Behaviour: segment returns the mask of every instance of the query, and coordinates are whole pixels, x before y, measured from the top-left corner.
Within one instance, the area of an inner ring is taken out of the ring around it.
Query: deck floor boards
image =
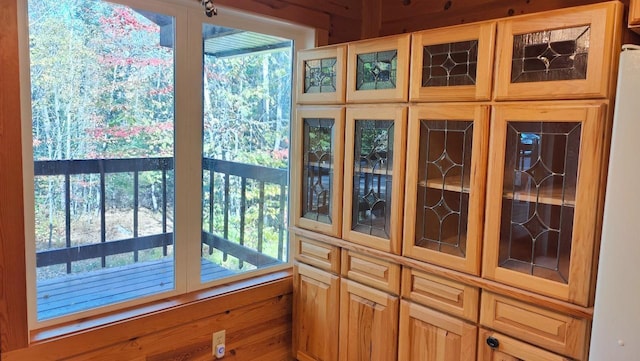
[[[174,289],[174,267],[171,259],[157,261],[136,263],[125,266],[109,268],[77,274],[66,275],[58,278],[40,281],[37,284],[38,320],[44,320],[105,305],[124,301]],[[203,279],[214,279],[236,274],[233,272],[203,259],[201,262]]]

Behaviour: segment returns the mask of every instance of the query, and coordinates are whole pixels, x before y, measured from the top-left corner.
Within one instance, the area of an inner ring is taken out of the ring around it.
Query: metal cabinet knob
[[[499,346],[499,342],[498,339],[492,336],[491,336],[486,339],[486,341],[487,345],[493,349],[497,348]]]

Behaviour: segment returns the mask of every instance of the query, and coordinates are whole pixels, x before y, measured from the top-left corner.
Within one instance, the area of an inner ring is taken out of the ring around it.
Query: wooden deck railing
[[[100,258],[102,267],[106,267],[106,257],[119,254],[134,253],[134,262],[138,262],[137,251],[161,247],[166,256],[168,246],[173,245],[173,232],[167,230],[167,173],[173,169],[173,158],[142,158],[134,159],[61,160],[57,161],[35,161],[34,168],[34,176],[64,176],[65,232],[66,247],[61,248],[41,250],[36,253],[36,266],[42,267],[66,263],[67,274],[71,272],[71,262]],[[285,221],[287,186],[287,170],[276,169],[205,158],[203,162],[203,171],[222,174],[224,194],[224,229],[221,235],[215,235],[212,226],[202,232],[202,244],[222,251],[225,255],[231,255],[241,262],[246,262],[259,267],[280,262],[284,259]],[[233,192],[240,194],[242,204],[246,204],[246,186],[248,179],[258,182],[260,189],[260,222],[262,222],[265,201],[264,184],[275,184],[280,187],[279,198],[279,213],[280,223],[278,239],[278,253],[273,257],[262,253],[263,237],[262,232],[258,230],[257,250],[244,246],[244,209],[241,210],[240,225],[230,225],[229,195]],[[100,176],[99,192],[100,196],[100,243],[72,246],[71,238],[71,175],[96,174]],[[105,175],[111,173],[133,173],[133,237],[119,240],[106,240],[106,179]],[[159,206],[162,220],[162,232],[154,235],[139,236],[138,214],[140,209],[138,176],[140,172],[155,171],[161,172],[161,198]],[[210,176],[209,196],[210,208],[212,213],[215,189],[213,182],[214,178]],[[240,239],[229,240],[229,230],[231,226],[240,227]],[[240,190],[232,189],[234,182],[230,182],[231,176],[240,177]]]

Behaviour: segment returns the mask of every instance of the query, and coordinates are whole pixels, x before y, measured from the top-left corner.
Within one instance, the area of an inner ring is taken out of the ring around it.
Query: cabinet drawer
[[[322,242],[309,239],[298,235],[294,235],[295,245],[295,258],[299,261],[336,274],[339,274],[340,270],[340,251],[339,247],[327,244]]]
[[[555,352],[578,359],[584,359],[589,325],[587,320],[574,318],[570,316],[498,295],[487,292],[483,292],[481,300],[481,310],[480,321],[483,325]]]
[[[478,288],[470,286],[409,268],[403,268],[402,292],[402,296],[424,305],[473,322],[477,322],[478,316],[479,292]]]
[[[536,347],[501,334],[489,330],[481,329],[479,334],[478,347],[478,361],[527,361],[531,360],[542,361],[572,361],[564,357]]]
[[[387,261],[359,254],[352,251],[342,250],[342,275],[350,279],[376,288],[385,291],[395,294],[400,294],[400,285],[401,267],[397,264]]]

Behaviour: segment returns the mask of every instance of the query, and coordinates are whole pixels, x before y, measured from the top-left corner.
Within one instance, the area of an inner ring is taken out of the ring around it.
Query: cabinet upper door
[[[342,199],[342,191],[344,124],[344,109],[340,107],[298,107],[296,121],[292,126],[292,148],[291,153],[293,157],[291,164],[291,206],[294,225],[303,228],[337,237],[341,237]]]
[[[473,274],[480,274],[481,245],[483,224],[487,157],[488,147],[489,107],[482,105],[454,104],[431,104],[411,107],[408,128],[403,255]]]
[[[346,114],[344,184],[344,199],[343,238],[347,240],[387,252],[400,253],[402,230],[402,211],[406,138],[407,107],[401,106],[372,106],[348,107]]]
[[[476,361],[476,349],[477,327],[472,324],[416,304],[402,300],[400,310],[399,351],[398,360],[433,361]]]
[[[498,23],[496,75],[496,99],[550,99],[605,98],[613,90],[614,74],[611,70],[616,68],[621,39],[623,3],[617,2],[607,2],[578,8],[564,9],[506,19]]]
[[[598,244],[596,235],[601,223],[601,210],[603,198],[603,163],[607,124],[605,106],[597,102],[563,102],[559,103],[535,103],[495,106],[492,117],[484,244],[483,276],[487,278],[584,306],[589,306],[594,251]]]
[[[300,104],[339,104],[345,102],[346,58],[346,45],[335,45],[318,48],[305,50],[298,52],[297,59],[297,102]]]
[[[407,102],[408,96],[410,34],[399,35],[360,41],[348,44],[347,68],[347,102],[351,103],[364,102]]]
[[[427,30],[412,34],[412,43],[410,85],[410,101],[441,101],[488,100],[491,96],[492,74],[496,26],[495,22],[487,22],[439,29]]]

